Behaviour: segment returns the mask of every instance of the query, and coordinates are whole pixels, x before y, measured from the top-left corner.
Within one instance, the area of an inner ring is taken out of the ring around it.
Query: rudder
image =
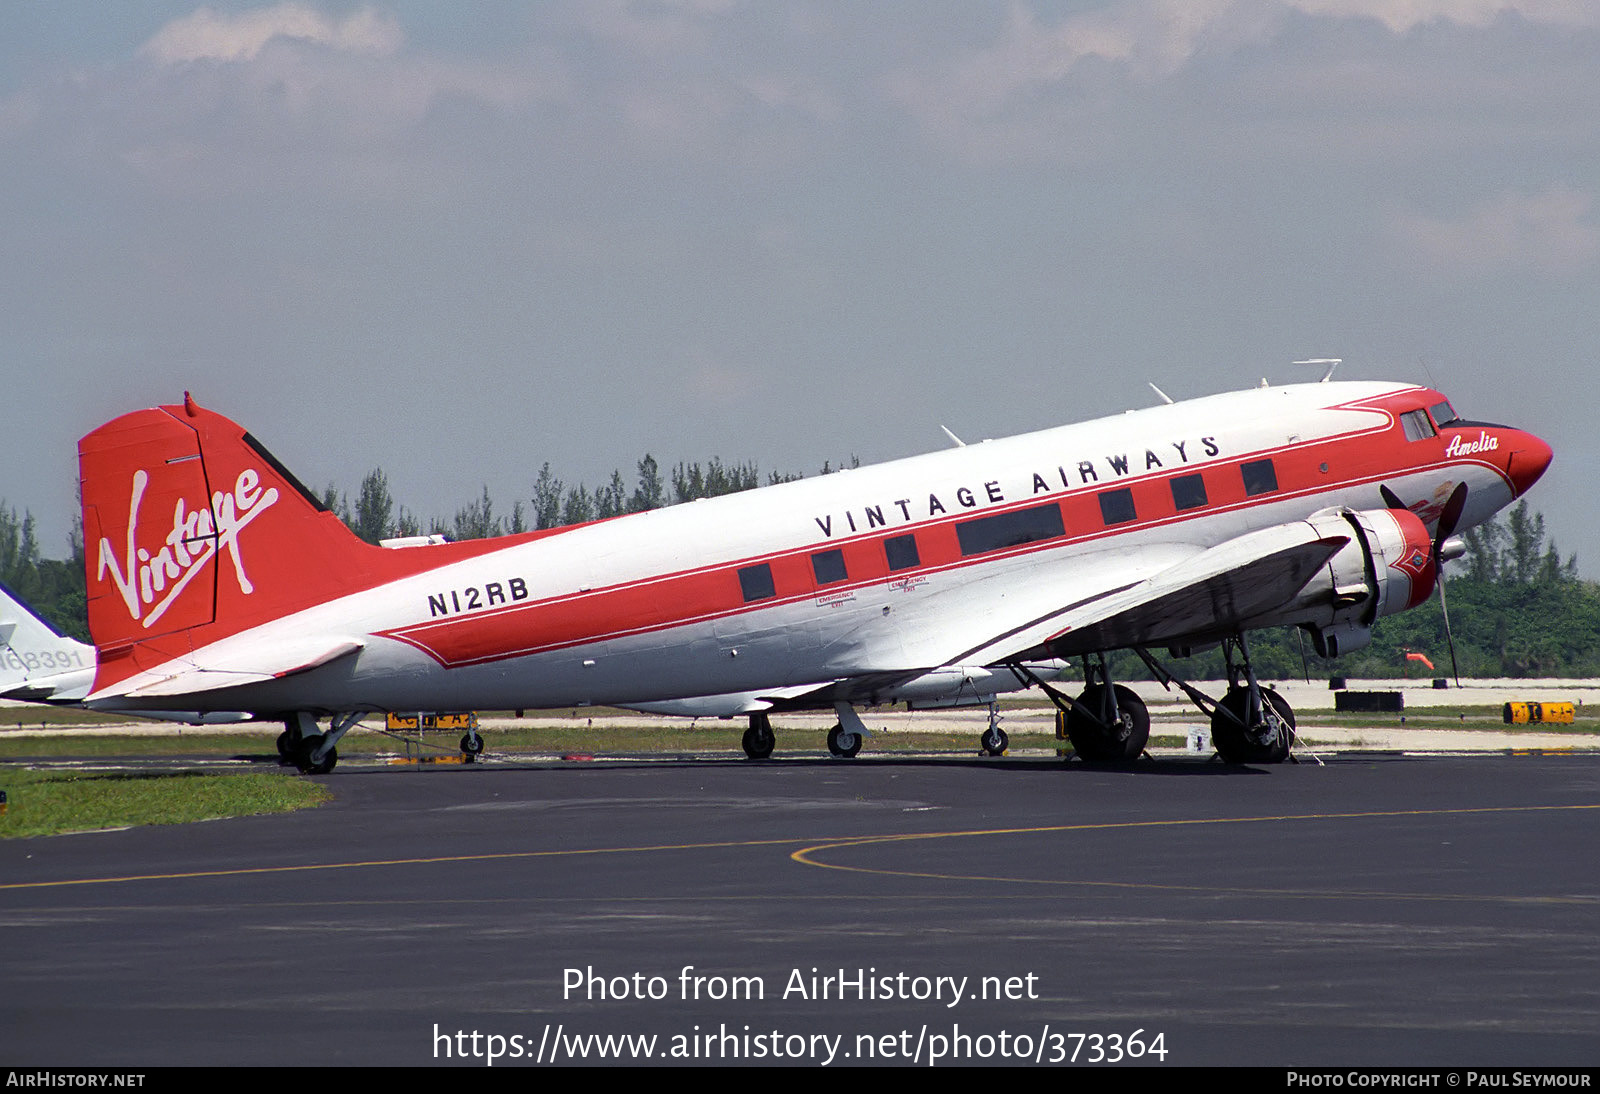
[[[369,584],[383,552],[362,542],[237,423],[196,405],[186,392],[184,404],[136,411],[86,434],[79,446],[89,624],[100,657],[95,691],[219,639]]]

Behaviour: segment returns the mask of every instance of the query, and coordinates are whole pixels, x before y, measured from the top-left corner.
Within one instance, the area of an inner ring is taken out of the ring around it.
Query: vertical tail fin
[[[114,420],[86,435],[79,446],[90,630],[100,654],[96,691],[231,634],[369,585],[385,567],[377,557],[388,553],[361,542],[238,424],[198,406],[186,394],[184,404],[137,411]]]

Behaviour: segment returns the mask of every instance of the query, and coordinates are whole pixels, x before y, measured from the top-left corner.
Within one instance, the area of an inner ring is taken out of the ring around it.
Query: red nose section
[[[1507,473],[1512,482],[1516,496],[1521,497],[1539,480],[1551,462],[1553,455],[1551,447],[1541,439],[1529,433],[1518,431],[1512,437],[1512,449],[1508,458]]]

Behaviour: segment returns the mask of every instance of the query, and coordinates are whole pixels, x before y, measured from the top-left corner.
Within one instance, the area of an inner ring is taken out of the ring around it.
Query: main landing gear
[[[1242,634],[1221,641],[1230,687],[1221,701],[1215,701],[1166,670],[1142,648],[1134,649],[1164,687],[1177,684],[1202,711],[1209,715],[1212,741],[1218,756],[1226,762],[1244,764],[1274,764],[1289,760],[1295,740],[1295,716],[1289,704],[1277,691],[1261,687],[1251,665],[1246,637]]]
[[[1261,687],[1250,664],[1247,640],[1242,633],[1221,643],[1228,671],[1229,689],[1219,702],[1169,672],[1142,647],[1132,647],[1159,683],[1168,688],[1175,684],[1209,717],[1213,745],[1219,757],[1228,762],[1244,764],[1280,763],[1290,759],[1295,739],[1295,716],[1289,704],[1278,692]],[[1039,686],[1058,708],[1058,724],[1070,739],[1076,755],[1087,761],[1127,763],[1141,756],[1148,742],[1150,722],[1146,705],[1130,688],[1112,683],[1103,652],[1084,656],[1085,688],[1075,700],[1067,698],[1018,663],[1010,666],[1020,680]]]
[[[1280,763],[1288,759],[1295,737],[1295,719],[1289,703],[1275,691],[1261,688],[1251,667],[1245,638],[1241,633],[1236,640],[1223,640],[1223,649],[1228,668],[1230,688],[1213,713],[1211,719],[1212,742],[1219,756],[1228,762],[1250,764]]]
[[[1150,721],[1146,705],[1130,688],[1112,683],[1104,653],[1084,655],[1085,688],[1075,700],[1070,700],[1018,664],[1013,666],[1013,671],[1041,687],[1058,708],[1058,725],[1064,728],[1076,755],[1085,761],[1108,763],[1131,763],[1143,755],[1148,742]]]

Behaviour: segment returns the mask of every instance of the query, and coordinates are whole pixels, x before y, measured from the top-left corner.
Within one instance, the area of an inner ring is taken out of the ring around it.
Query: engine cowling
[[[1319,530],[1350,535],[1350,541],[1302,591],[1299,602],[1312,610],[1311,617],[1296,620],[1310,633],[1319,656],[1336,657],[1370,644],[1372,626],[1379,617],[1395,614],[1421,604],[1431,596],[1437,577],[1430,535],[1420,518],[1408,510],[1383,509],[1359,511],[1341,509],[1315,514],[1310,520]]]

